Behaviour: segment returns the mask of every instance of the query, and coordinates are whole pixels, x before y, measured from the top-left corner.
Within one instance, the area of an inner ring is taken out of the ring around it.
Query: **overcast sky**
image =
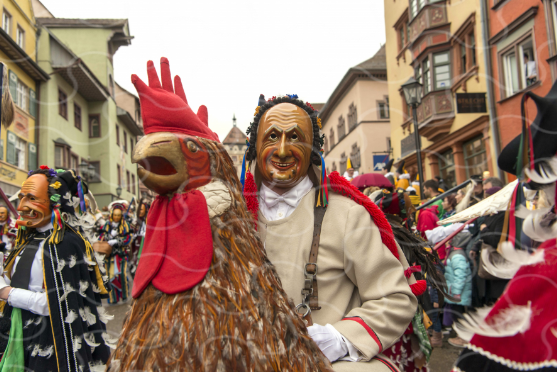
[[[209,124],[222,140],[231,128],[233,113],[237,116],[239,128],[244,132],[252,118],[260,93],[268,97],[281,94],[298,94],[301,99],[314,103],[326,101],[349,68],[371,57],[385,41],[383,0],[293,0],[271,1],[239,0],[173,0],[146,1],[142,0],[41,0],[56,18],[128,18],[133,38],[131,46],[120,48],[114,57],[116,81],[128,90],[135,92],[129,76],[135,72],[146,82],[146,61],[152,59],[158,68],[161,55],[169,58],[172,74],[181,76],[190,105],[195,112],[199,105],[205,104],[209,111]]]

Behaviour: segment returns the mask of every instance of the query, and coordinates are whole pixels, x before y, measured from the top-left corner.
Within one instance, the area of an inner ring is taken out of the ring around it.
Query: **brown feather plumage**
[[[125,321],[122,335],[107,367],[111,371],[247,371],[332,371],[330,363],[309,336],[302,320],[297,316],[293,304],[282,288],[280,280],[274,268],[267,258],[263,246],[254,229],[252,218],[242,197],[241,187],[231,160],[222,145],[206,140],[200,139],[209,151],[211,158],[211,172],[213,179],[219,179],[230,189],[233,204],[224,214],[214,217],[211,221],[214,251],[212,265],[204,280],[192,289],[175,295],[166,295],[150,285],[139,298],[134,301]]]

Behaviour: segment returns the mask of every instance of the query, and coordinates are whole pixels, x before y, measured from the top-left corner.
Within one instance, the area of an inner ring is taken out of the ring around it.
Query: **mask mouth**
[[[160,156],[150,156],[145,158],[144,158],[137,161],[138,166],[154,174],[166,176],[167,175],[172,175],[177,173],[176,169],[169,160],[164,157]]]
[[[277,169],[283,171],[287,170],[295,166],[296,165],[296,161],[286,162],[278,162],[271,160],[271,164]]]
[[[31,210],[20,212],[20,216],[25,219],[33,220],[39,218],[39,212],[38,214],[35,210],[29,209]]]

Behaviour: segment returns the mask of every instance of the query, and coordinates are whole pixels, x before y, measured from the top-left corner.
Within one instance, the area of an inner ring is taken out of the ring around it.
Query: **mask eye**
[[[199,148],[198,148],[197,144],[193,141],[189,141],[188,140],[187,145],[188,150],[192,152],[193,153],[197,152]]]
[[[271,133],[269,137],[272,141],[273,139],[273,141],[278,139],[278,137],[275,133]]]
[[[298,140],[298,135],[297,134],[293,134],[291,137],[292,140]]]

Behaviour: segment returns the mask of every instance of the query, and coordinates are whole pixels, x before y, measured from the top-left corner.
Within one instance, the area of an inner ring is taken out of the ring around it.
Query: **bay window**
[[[433,54],[433,74],[434,86],[433,84],[435,90],[441,90],[450,88],[451,84],[450,67],[450,58],[449,51],[442,52]]]

